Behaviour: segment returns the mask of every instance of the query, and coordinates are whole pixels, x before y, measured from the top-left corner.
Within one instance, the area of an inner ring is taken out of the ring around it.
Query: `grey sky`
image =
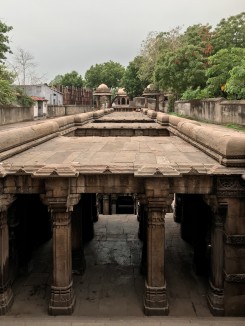
[[[112,60],[120,63],[125,66],[139,53],[141,43],[146,37],[150,31],[167,31],[177,26],[183,26],[184,29],[194,24],[200,23],[204,24],[209,23],[214,26],[222,19],[245,11],[245,0],[120,0],[12,0],[0,0],[0,20],[14,28],[9,34],[10,44],[12,51],[19,47],[31,53],[38,64],[39,74],[46,74],[46,82],[50,81],[58,74],[63,74],[75,70],[84,76],[85,71],[92,65]]]

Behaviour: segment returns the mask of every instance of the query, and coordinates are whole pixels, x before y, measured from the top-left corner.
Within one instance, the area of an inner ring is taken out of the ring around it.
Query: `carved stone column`
[[[109,195],[103,195],[103,215],[108,215],[110,214],[109,203]]]
[[[245,267],[245,201],[245,181],[239,176],[219,176],[216,180],[217,195],[220,201],[226,203],[227,207],[226,215],[224,221],[224,262],[223,266],[224,284],[224,316],[245,316]]]
[[[14,197],[11,195],[0,195],[0,315],[4,315],[10,308],[13,302],[13,294],[10,283],[9,274],[9,236],[7,220],[7,210],[10,204],[14,201]]]
[[[224,222],[227,210],[227,206],[223,203],[218,203],[215,199],[208,202],[211,204],[213,215],[211,230],[211,267],[211,273],[209,283],[209,290],[207,296],[208,304],[211,311],[213,315],[220,316],[224,315],[224,274],[223,270],[224,266],[224,245],[223,241],[224,235]]]
[[[146,315],[168,315],[169,309],[166,292],[166,287],[164,266],[165,244],[165,210],[164,212],[165,202],[160,198],[148,198],[148,215],[147,238],[147,274],[145,286],[144,309]]]
[[[49,313],[52,315],[67,315],[73,312],[75,301],[75,297],[73,289],[72,272],[72,255],[71,232],[71,211],[73,207],[80,199],[80,195],[69,195],[62,197],[46,197],[46,202],[51,213],[53,225],[53,282],[51,288],[51,297],[49,305]]]

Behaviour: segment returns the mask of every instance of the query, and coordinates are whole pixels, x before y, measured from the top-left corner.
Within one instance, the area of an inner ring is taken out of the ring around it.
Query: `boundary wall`
[[[207,121],[218,124],[236,124],[245,126],[245,100],[239,100],[229,101],[222,98],[216,98],[212,99],[201,100],[183,101],[175,101],[175,111],[177,114],[193,118],[197,120]]]

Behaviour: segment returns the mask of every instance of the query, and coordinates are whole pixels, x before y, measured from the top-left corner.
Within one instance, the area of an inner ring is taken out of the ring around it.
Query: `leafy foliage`
[[[12,30],[12,27],[10,26],[8,26],[0,20],[0,63],[1,63],[6,59],[5,54],[6,53],[11,53],[10,47],[8,46],[9,40],[7,33]]]
[[[17,103],[22,106],[27,107],[29,107],[33,105],[34,104],[34,100],[26,94],[22,88],[20,87],[16,87],[15,89],[17,93]]]
[[[183,100],[203,99],[206,98],[210,97],[210,96],[207,89],[202,89],[199,87],[195,89],[189,88],[184,92],[181,98]]]
[[[85,76],[85,83],[87,87],[93,88],[97,88],[100,84],[104,83],[110,88],[115,88],[121,86],[121,80],[124,74],[125,68],[119,63],[111,61],[100,64],[96,64],[94,67],[93,65],[86,71]]]
[[[209,57],[209,67],[206,72],[208,78],[207,83],[207,88],[211,96],[226,96],[226,84],[228,80],[231,76],[231,70],[236,67],[240,65],[242,60],[245,56],[245,48],[230,48],[228,49],[224,49],[220,50],[214,55]],[[234,84],[234,80],[235,76],[233,71],[233,86]]]
[[[245,12],[243,12],[237,15],[233,16],[232,16],[226,19],[222,19],[216,27],[214,31],[214,35],[212,41],[214,46],[215,52],[216,52],[222,49],[227,49],[236,47],[240,48],[244,48],[245,46]]]
[[[243,59],[240,64],[234,67],[230,72],[230,77],[227,82],[225,86],[225,90],[230,98],[235,99],[241,99],[245,98],[245,59]]]
[[[84,81],[81,75],[78,74],[78,72],[74,71],[70,72],[63,75],[57,75],[50,83],[51,86],[61,85],[66,86],[84,87]]]
[[[159,59],[156,66],[155,71],[154,78],[154,82],[159,88],[172,91],[172,92],[177,94],[181,94],[189,87],[204,87],[206,82],[205,69],[205,58],[200,52],[197,46],[187,44],[187,45],[181,47],[174,52],[164,53]]]
[[[136,56],[133,61],[131,61],[126,69],[122,80],[122,84],[128,95],[131,98],[138,96],[141,96],[145,87],[147,86],[148,82],[144,81],[142,81],[139,77],[139,71],[142,61],[142,56]]]

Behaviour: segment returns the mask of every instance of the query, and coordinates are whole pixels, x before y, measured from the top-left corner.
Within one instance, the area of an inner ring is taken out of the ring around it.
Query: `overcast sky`
[[[131,60],[139,53],[141,44],[150,31],[168,31],[177,26],[183,26],[183,30],[192,25],[200,23],[204,24],[208,23],[214,26],[222,19],[245,11],[245,0],[109,0],[0,0],[0,20],[14,28],[9,34],[11,48],[13,52],[19,47],[31,53],[38,64],[39,74],[46,74],[45,82],[49,82],[58,74],[62,74],[76,70],[83,76],[86,71],[92,65],[112,60],[120,63],[126,67]]]

